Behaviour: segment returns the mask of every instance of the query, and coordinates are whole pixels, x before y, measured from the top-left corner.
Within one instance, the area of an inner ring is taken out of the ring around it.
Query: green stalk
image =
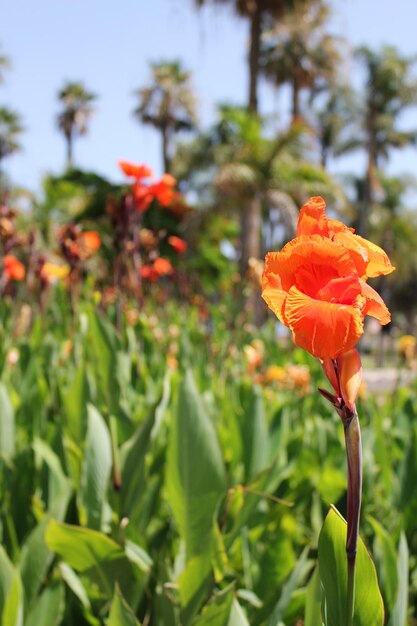
[[[346,626],[353,626],[355,587],[355,568],[357,547],[359,531],[359,526],[361,503],[362,481],[362,460],[361,437],[359,421],[355,406],[347,415],[346,407],[342,418],[344,427],[348,473],[347,518],[347,537],[346,544],[347,566],[347,615]]]

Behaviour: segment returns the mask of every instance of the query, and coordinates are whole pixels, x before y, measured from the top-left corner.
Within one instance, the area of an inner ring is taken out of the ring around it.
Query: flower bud
[[[350,410],[352,410],[359,392],[362,380],[362,366],[359,353],[355,348],[342,354],[336,359],[338,367],[341,393],[343,400]]]

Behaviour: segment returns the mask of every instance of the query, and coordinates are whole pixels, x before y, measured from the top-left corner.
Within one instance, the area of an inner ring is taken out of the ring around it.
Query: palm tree
[[[3,159],[13,154],[21,149],[19,141],[20,136],[24,130],[21,121],[19,114],[12,110],[5,107],[0,107],[0,181],[1,179]]]
[[[258,112],[258,87],[260,67],[260,59],[261,35],[267,24],[281,18],[289,8],[293,6],[296,0],[210,0],[215,3],[233,5],[237,15],[249,20],[250,28],[250,37],[248,61],[249,75],[249,84],[248,107],[254,113]],[[199,7],[206,4],[208,0],[194,0]],[[298,0],[299,3],[311,2],[311,0]]]
[[[3,81],[3,72],[4,70],[8,70],[10,67],[10,63],[9,58],[5,55],[0,53],[0,83],[4,82]]]
[[[394,47],[385,47],[379,52],[374,52],[364,46],[357,51],[358,57],[365,67],[367,78],[366,93],[362,108],[362,126],[356,138],[351,141],[350,148],[361,148],[366,150],[367,156],[367,167],[363,198],[359,219],[359,232],[365,236],[368,228],[368,218],[369,212],[375,200],[376,192],[381,189],[378,179],[378,171],[382,163],[387,160],[392,149],[404,147],[411,144],[415,144],[417,140],[417,133],[416,129],[405,131],[399,129],[398,123],[401,116],[408,107],[417,104],[417,81],[411,74],[412,65],[416,59],[402,57]]]
[[[153,126],[161,132],[162,140],[162,152],[164,171],[168,173],[171,169],[171,163],[174,135],[181,131],[189,131],[195,128],[196,122],[196,99],[190,84],[190,72],[183,69],[179,61],[169,62],[162,61],[151,65],[152,71],[152,81],[150,85],[141,89],[137,93],[139,100],[139,106],[134,110],[134,114],[142,122]]]
[[[67,169],[73,167],[73,147],[74,139],[77,135],[82,136],[88,132],[88,124],[94,110],[91,103],[96,99],[96,95],[88,91],[81,82],[67,82],[58,94],[58,98],[62,106],[62,111],[57,115],[58,127],[63,133],[66,141],[67,149]]]
[[[355,92],[350,85],[344,84],[338,84],[337,82],[326,91],[313,113],[314,119],[312,123],[316,133],[320,152],[320,162],[323,168],[326,168],[329,157],[334,157],[339,156],[349,150],[349,146],[352,134],[354,134],[358,117],[358,106]]]
[[[278,87],[284,84],[290,84],[292,95],[292,120],[299,118],[301,114],[300,95],[303,90],[309,90],[312,96],[322,91],[335,82],[338,69],[342,60],[340,48],[340,40],[326,33],[325,29],[330,15],[329,7],[319,2],[306,4],[302,3],[297,3],[272,30],[266,33],[261,51],[261,68],[264,75]]]

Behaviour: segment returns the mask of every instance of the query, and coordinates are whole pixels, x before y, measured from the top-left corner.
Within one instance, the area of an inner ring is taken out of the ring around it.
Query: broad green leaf
[[[265,420],[265,414],[263,397],[258,387],[250,387],[243,395],[243,401],[244,405],[240,423],[243,448],[245,471],[245,482],[247,482],[268,465],[269,461],[270,443]]]
[[[59,523],[52,519],[47,526],[45,536],[47,545],[65,561],[69,566],[82,575],[83,584],[88,583],[98,590],[99,594],[109,599],[113,597],[113,592],[116,581],[119,584],[124,596],[130,601],[130,596],[137,586],[140,575],[139,570],[131,564],[121,547],[111,539],[102,533],[91,529]]]
[[[191,621],[194,616],[199,610],[203,602],[207,597],[213,582],[211,563],[212,546],[206,540],[204,552],[192,557],[187,563],[178,580],[179,594],[182,608],[181,615],[181,625],[187,626]]]
[[[14,410],[12,405],[6,388],[4,384],[0,382],[0,457],[9,462],[13,458],[15,450],[15,433]]]
[[[11,587],[14,575],[14,569],[13,565],[5,551],[3,547],[0,544],[0,617],[1,615],[7,598]]]
[[[33,446],[37,460],[41,460],[48,466],[48,513],[55,518],[62,520],[65,516],[69,500],[71,496],[72,490],[71,482],[64,474],[59,457],[55,453],[45,442],[36,437]]]
[[[232,607],[227,626],[250,626],[250,625],[242,608],[236,598],[232,602]]]
[[[231,611],[234,598],[234,589],[229,587],[221,592],[216,594],[203,609],[200,616],[193,620],[192,626],[228,626]]]
[[[61,393],[63,409],[66,419],[66,423],[69,434],[74,441],[79,442],[83,440],[85,435],[85,426],[87,419],[87,404],[90,398],[88,383],[86,374],[84,361],[82,361],[76,369],[74,377],[68,387]]]
[[[25,612],[30,611],[32,604],[38,593],[48,569],[53,559],[53,555],[45,541],[45,531],[49,520],[45,517],[34,529],[27,538],[22,549],[20,561],[20,572],[25,594]]]
[[[115,366],[117,345],[114,329],[100,317],[90,308],[87,313],[88,325],[86,338],[88,348],[85,355],[90,362],[95,375],[95,379],[97,396],[100,405],[107,406],[111,413],[117,413],[117,408],[118,388],[114,370]]]
[[[95,529],[100,529],[102,524],[103,506],[106,500],[106,494],[110,476],[112,464],[112,455],[110,435],[105,421],[95,407],[88,405],[88,425],[82,472],[82,477],[80,497],[81,503],[86,512],[86,522],[89,527]]]
[[[118,587],[116,587],[111,606],[107,626],[140,626],[139,622],[136,618],[133,612],[122,595]]]
[[[125,442],[121,448],[122,481],[121,500],[121,515],[131,517],[143,494],[145,487],[145,457],[150,445],[151,433],[154,425],[156,406],[150,412],[147,418],[135,432],[132,437]]]
[[[86,591],[80,579],[72,568],[68,564],[61,562],[58,567],[61,574],[62,578],[74,594],[80,601],[83,606],[90,609],[90,602],[87,595]]]
[[[10,587],[6,598],[5,599],[2,615],[2,626],[23,626],[23,593],[22,584],[18,572],[15,570],[12,578]]]
[[[389,626],[406,626],[407,622],[408,594],[409,585],[408,581],[409,575],[409,554],[407,542],[404,532],[402,532],[400,538],[398,550],[397,567],[398,589],[395,604],[393,608],[389,622]]]
[[[376,561],[379,565],[380,581],[382,593],[388,615],[390,614],[394,604],[398,586],[397,567],[397,560],[396,547],[392,538],[377,520],[369,516],[368,519],[375,532],[375,536],[374,552]]]
[[[45,588],[34,607],[29,614],[27,619],[24,626],[59,626],[61,623],[65,607],[65,601],[64,588],[61,582],[55,581]]]
[[[320,580],[318,567],[316,567],[307,587],[304,622],[304,626],[320,626],[322,622],[321,615],[321,597]]]
[[[188,371],[180,388],[178,408],[171,425],[166,474],[167,495],[182,537],[185,539],[187,560],[202,551],[212,532],[214,515],[220,499],[225,492],[225,474],[222,456],[215,430],[206,412],[201,398],[196,388],[192,375]]]
[[[319,574],[323,589],[324,619],[326,626],[344,626],[346,619],[347,566],[345,549],[347,526],[346,522],[333,506],[326,517],[319,539]],[[371,558],[361,539],[359,539],[356,563],[354,617],[353,626],[382,626],[384,622],[384,609],[381,595],[379,590],[375,568]]]

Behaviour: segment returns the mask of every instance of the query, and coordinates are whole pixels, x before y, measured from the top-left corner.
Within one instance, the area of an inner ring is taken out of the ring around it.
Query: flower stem
[[[349,415],[342,416],[344,427],[348,472],[347,518],[347,538],[346,543],[347,565],[347,615],[346,626],[353,626],[355,586],[355,567],[357,547],[359,531],[359,524],[361,504],[362,480],[362,458],[360,426],[355,406]]]

